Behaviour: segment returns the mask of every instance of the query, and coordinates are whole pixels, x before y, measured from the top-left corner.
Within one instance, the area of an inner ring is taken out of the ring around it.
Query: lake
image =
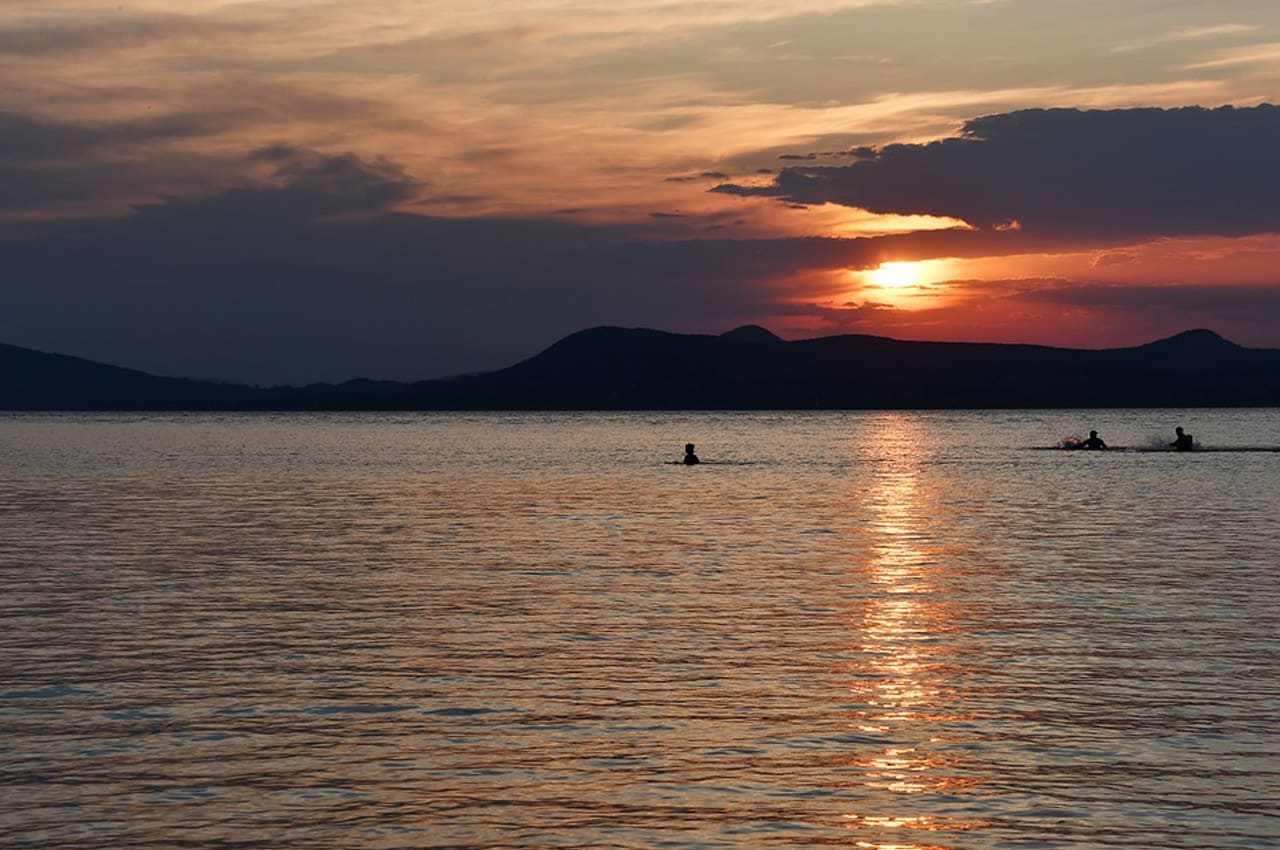
[[[0,845],[17,848],[220,847],[255,848],[872,848],[878,850],[1021,848],[1277,848],[1280,840],[1280,452],[1056,451],[1048,448],[1094,427],[1111,446],[1160,448],[1182,424],[1204,449],[1280,447],[1280,410],[1101,410],[936,412],[320,415],[12,415],[0,417]],[[703,465],[673,464],[693,441]]]

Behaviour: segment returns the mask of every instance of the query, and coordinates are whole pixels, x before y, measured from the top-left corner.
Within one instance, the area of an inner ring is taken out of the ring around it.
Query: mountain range
[[[717,336],[668,333],[654,330],[599,327],[573,333],[530,359],[493,372],[409,383],[360,379],[343,383],[271,388],[164,377],[77,358],[0,344],[0,410],[536,410],[982,408],[1280,406],[1280,349],[1245,349],[1208,330],[1193,330],[1138,347],[1092,350],[1026,345],[903,341],[867,335],[842,335],[786,342],[760,326],[745,326]]]

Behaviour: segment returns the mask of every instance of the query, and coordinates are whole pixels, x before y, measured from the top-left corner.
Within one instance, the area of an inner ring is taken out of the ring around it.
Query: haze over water
[[[1280,453],[1044,452],[1063,437],[1096,428],[1112,446],[1157,445],[1181,423],[1206,447],[1280,446],[1277,411],[1114,411],[627,414],[16,416],[0,418],[0,845],[23,848],[216,846],[338,848],[551,847],[857,847],[897,850],[1015,848],[1268,848],[1280,838]],[[706,464],[670,466],[690,440]]]

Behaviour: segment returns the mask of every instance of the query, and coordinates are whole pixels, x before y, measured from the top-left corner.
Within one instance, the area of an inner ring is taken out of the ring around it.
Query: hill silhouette
[[[721,335],[721,338],[766,344],[777,344],[785,341],[764,327],[752,324],[738,327]]]
[[[254,391],[239,385],[156,376],[140,371],[108,365],[72,356],[45,353],[0,343],[0,410],[101,410],[204,409],[235,404]]]
[[[297,387],[262,388],[160,377],[75,358],[0,345],[0,409],[133,410],[528,410],[982,408],[1280,406],[1280,350],[1243,348],[1208,330],[1194,330],[1134,348],[1087,350],[1024,345],[903,341],[867,335],[843,335],[787,342],[758,326],[746,326],[718,336],[669,333],[655,330],[598,327],[571,334],[532,358],[495,372],[411,383],[365,380]]]

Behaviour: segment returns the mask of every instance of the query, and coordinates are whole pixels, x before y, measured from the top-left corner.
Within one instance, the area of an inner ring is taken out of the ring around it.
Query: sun
[[[904,309],[923,309],[944,306],[952,299],[952,283],[956,276],[956,262],[954,258],[944,257],[918,260],[886,261],[873,268],[847,270],[854,286],[851,296],[854,300],[870,300]]]
[[[918,264],[911,262],[886,262],[881,264],[875,269],[869,270],[864,273],[867,280],[871,283],[881,287],[895,289],[910,287],[918,282]]]

